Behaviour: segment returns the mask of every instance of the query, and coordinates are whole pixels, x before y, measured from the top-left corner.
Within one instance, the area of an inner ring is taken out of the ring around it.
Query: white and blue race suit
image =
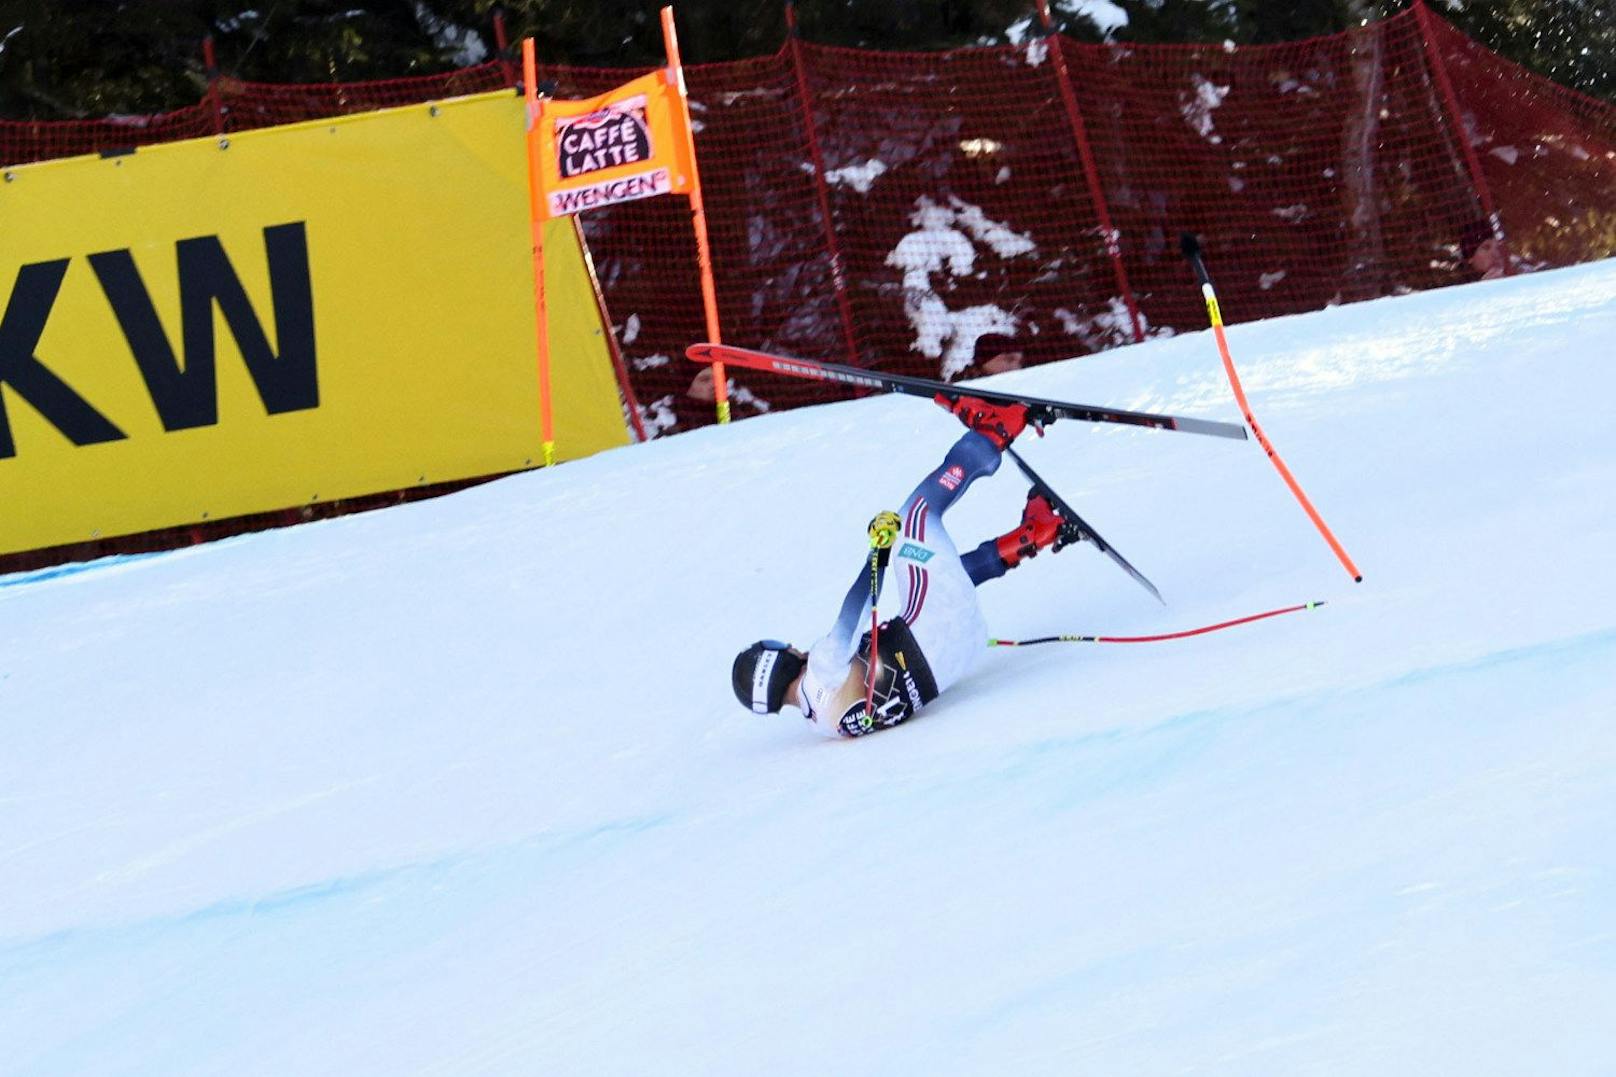
[[[988,633],[975,592],[976,585],[1003,575],[1007,569],[991,539],[961,558],[943,523],[943,515],[976,479],[995,473],[1001,463],[1001,451],[983,435],[969,431],[954,444],[940,465],[913,490],[899,513],[903,526],[892,547],[887,572],[905,590],[901,615],[881,624],[877,637],[877,664],[872,706],[866,711],[869,632],[860,633],[871,611],[870,571],[867,562],[844,599],[833,628],[810,648],[798,692],[798,705],[816,730],[828,736],[859,736],[901,723],[969,672],[984,649]]]

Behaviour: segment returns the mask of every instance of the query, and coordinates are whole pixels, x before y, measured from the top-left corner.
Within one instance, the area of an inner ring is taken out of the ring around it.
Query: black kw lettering
[[[90,254],[89,259],[126,340],[165,430],[172,431],[217,424],[218,414],[214,324],[215,304],[236,342],[268,415],[317,408],[319,399],[311,278],[304,222],[264,228],[278,354],[273,349],[239,279],[216,235],[186,239],[176,243],[184,366],[179,363],[128,249]],[[35,353],[61,288],[70,258],[24,265],[19,271],[0,323],[0,389],[8,387],[77,446],[120,440],[127,436],[40,360]],[[16,456],[4,395],[0,392],[0,459]]]
[[[242,285],[216,235],[183,240],[176,244],[185,366],[179,365],[128,249],[89,255],[89,259],[124,334],[166,431],[214,425],[219,421],[213,309],[216,303],[238,346],[268,415],[315,408],[319,403],[312,292],[304,223],[265,227],[264,234],[279,355],[272,350]]]
[[[63,280],[69,259],[23,265],[19,271],[4,313],[0,318],[0,459],[15,457],[15,445],[5,407],[3,387],[7,385],[77,446],[120,440],[126,435],[45,366],[34,354]]]

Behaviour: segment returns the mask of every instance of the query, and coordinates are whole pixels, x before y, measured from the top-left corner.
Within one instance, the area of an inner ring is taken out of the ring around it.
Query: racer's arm
[[[836,665],[845,667],[854,657],[861,634],[859,629],[871,609],[872,598],[868,564],[855,579],[840,607],[836,621],[826,635],[810,651],[810,661],[823,655],[826,670]]]

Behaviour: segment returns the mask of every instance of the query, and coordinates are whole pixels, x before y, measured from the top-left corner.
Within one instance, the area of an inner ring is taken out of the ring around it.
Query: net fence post
[[[1145,337],[1136,298],[1129,282],[1121,256],[1120,235],[1113,225],[1088,138],[1081,110],[1071,83],[1062,46],[1062,37],[1054,28],[1047,0],[1037,0],[1037,9],[1059,91],[1082,166],[1117,284],[1128,310],[1135,342],[1143,342]]]
[[[846,352],[846,363],[860,365],[844,262],[831,215],[823,154],[818,137],[797,28],[794,0],[786,0],[785,9],[787,45],[793,69],[798,95],[804,115],[804,128],[814,169],[814,189],[823,229]]]
[[[215,135],[222,135],[224,131],[224,108],[219,89],[219,70],[216,55],[214,37],[210,34],[203,37],[202,44],[206,82],[205,100],[212,118]]]
[[[1506,276],[1513,274],[1506,236],[1478,157],[1467,133],[1459,100],[1435,39],[1432,15],[1423,0],[1414,0],[1412,5],[1425,54],[1445,105],[1447,121],[1462,151],[1470,177],[1472,192],[1482,209],[1494,236],[1503,251],[1503,271]]]
[[[518,85],[519,79],[516,65],[512,62],[504,9],[496,5],[490,12],[495,44],[495,55],[504,80],[507,85]]]

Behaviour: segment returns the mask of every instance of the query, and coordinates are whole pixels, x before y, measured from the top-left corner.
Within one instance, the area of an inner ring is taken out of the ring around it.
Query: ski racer
[[[762,639],[737,655],[732,667],[732,687],[739,702],[758,714],[779,713],[784,706],[795,706],[825,736],[856,737],[902,723],[971,670],[989,635],[974,590],[1050,546],[1057,551],[1085,536],[1076,523],[1062,519],[1046,497],[1031,490],[1019,527],[960,556],[943,524],[943,515],[975,480],[998,470],[1004,450],[1029,423],[1040,426],[1050,418],[1021,404],[995,405],[967,395],[955,401],[940,394],[935,400],[969,428],[904,503],[895,526],[902,526],[885,553],[905,590],[902,615],[878,625],[873,691],[868,682],[870,632],[859,635],[860,626],[869,618],[873,598],[869,565],[863,565],[830,631],[806,652],[779,641]]]

